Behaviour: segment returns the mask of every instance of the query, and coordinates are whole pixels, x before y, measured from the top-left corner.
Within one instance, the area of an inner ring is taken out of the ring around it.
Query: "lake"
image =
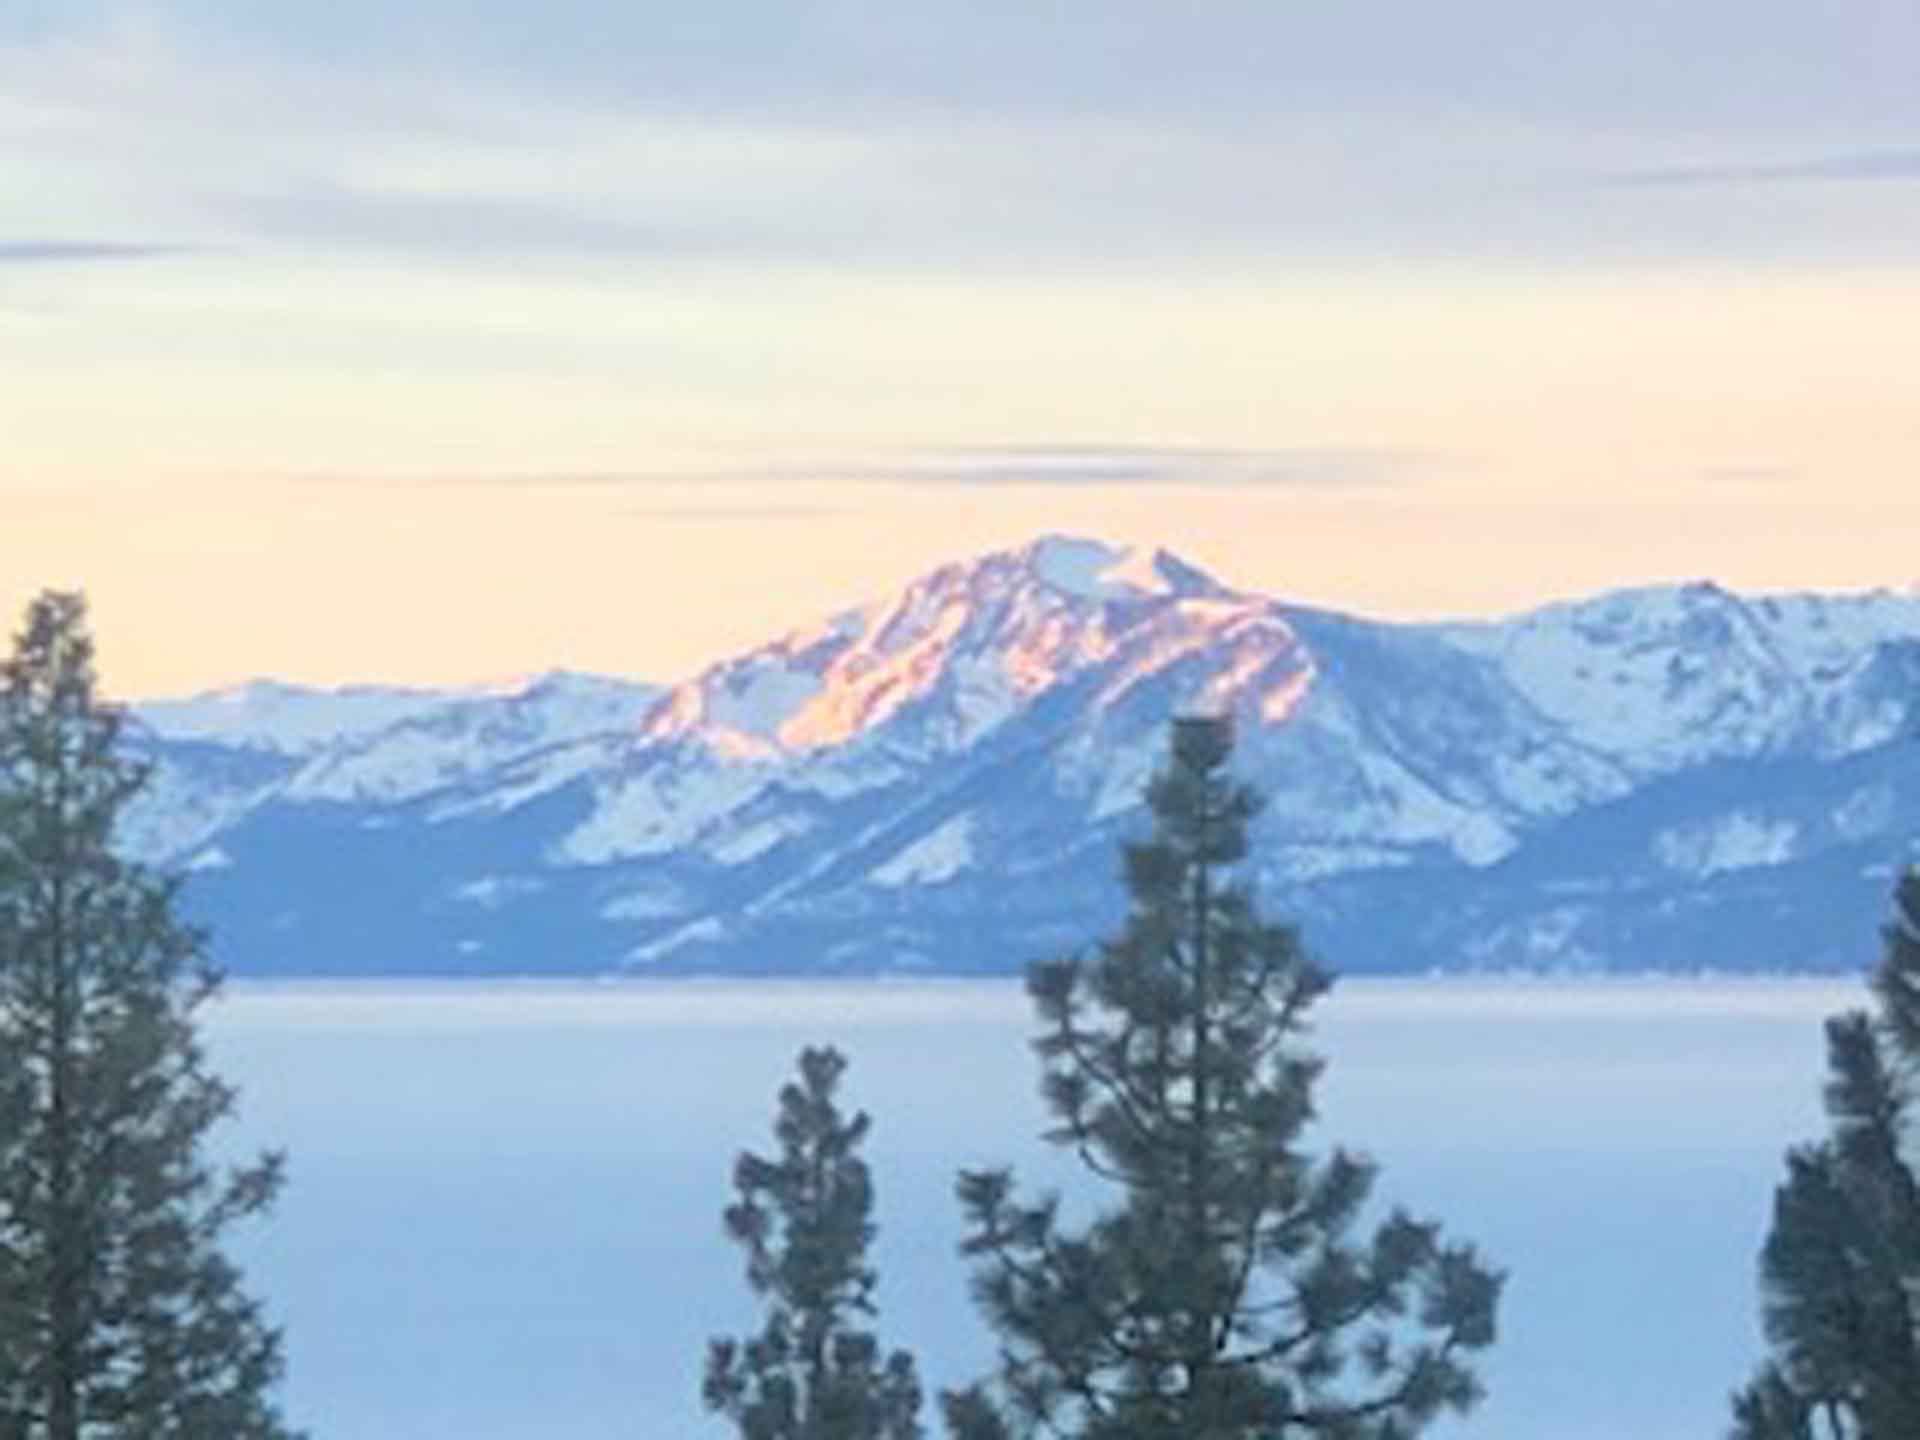
[[[835,1043],[851,1058],[842,1099],[873,1114],[883,1343],[914,1348],[931,1387],[973,1377],[992,1349],[968,1302],[951,1187],[957,1168],[1009,1161],[1032,1182],[1082,1186],[1077,1170],[1042,1146],[1026,998],[1015,981],[689,983],[235,983],[205,1014],[214,1063],[243,1093],[223,1145],[284,1145],[292,1178],[275,1214],[233,1247],[288,1338],[287,1415],[322,1440],[639,1440],[732,1433],[698,1406],[698,1378],[707,1338],[755,1325],[738,1253],[719,1232],[736,1151],[769,1148],[774,1097],[803,1043]],[[1821,1018],[1864,999],[1859,984],[1828,980],[1535,980],[1345,981],[1318,1010],[1312,1045],[1328,1058],[1318,1134],[1381,1161],[1380,1198],[1436,1217],[1510,1272],[1498,1344],[1484,1368],[1491,1396],[1471,1418],[1429,1433],[1501,1440],[1695,1440],[1725,1431],[1727,1395],[1760,1356],[1753,1268],[1786,1145],[1820,1134]]]

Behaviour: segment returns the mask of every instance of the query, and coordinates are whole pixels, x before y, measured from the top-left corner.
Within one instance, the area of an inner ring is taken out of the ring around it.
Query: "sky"
[[[314,684],[488,682],[561,665],[666,681],[954,560],[1055,530],[1167,547],[1233,584],[1382,617],[1494,614],[1613,586],[1707,577],[1740,589],[1909,587],[1920,572],[1920,223],[1920,9],[1907,0],[1661,0],[1296,4],[1283,1],[711,0],[699,6],[510,0],[0,0],[0,604],[11,616],[43,586],[87,590],[109,685],[131,699],[270,676]]]

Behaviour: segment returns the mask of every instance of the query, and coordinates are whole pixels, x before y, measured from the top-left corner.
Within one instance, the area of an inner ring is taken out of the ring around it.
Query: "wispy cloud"
[[[1920,150],[1893,150],[1839,154],[1794,161],[1755,163],[1747,162],[1643,167],[1614,172],[1604,177],[1606,183],[1623,187],[1697,187],[1847,182],[1891,182],[1920,180]]]
[[[587,207],[507,196],[388,194],[318,181],[295,188],[235,197],[226,202],[227,211],[270,240],[305,245],[337,245],[415,254],[510,254],[518,257],[564,255],[645,256],[716,253],[722,241],[678,233],[668,224],[651,225],[616,215],[592,213]]]
[[[1144,446],[1052,445],[974,447],[934,451],[865,463],[860,477],[906,484],[1091,486],[1096,485],[1139,485],[1304,488],[1371,486],[1403,483],[1434,462],[1434,456],[1413,450],[1358,447],[1312,447],[1252,450]]]
[[[787,505],[699,506],[635,506],[621,511],[625,515],[673,524],[686,523],[696,524],[746,522],[757,523],[778,520],[808,520],[853,513],[847,506],[794,504]]]
[[[1920,173],[1920,152],[1875,144],[1848,116],[1871,113],[1877,136],[1914,134],[1920,99],[1900,66],[1858,64],[1920,44],[1920,10],[1848,23],[1789,0],[1709,0],[1661,10],[1659,25],[1597,19],[1570,46],[1550,9],[1500,0],[1395,17],[1400,42],[1383,53],[1369,7],[1294,7],[1230,0],[1202,26],[1180,8],[1125,1],[1116,13],[929,0],[878,25],[859,7],[720,0],[684,24],[664,25],[650,9],[556,0],[533,27],[515,0],[421,0],[400,15],[381,0],[115,3],[86,0],[14,37],[0,16],[0,209],[82,236],[135,213],[216,247],[537,269],[585,262],[947,270],[992,276],[1310,261],[1566,259],[1743,253],[1878,256],[1899,250],[1903,197],[1886,186],[1845,215],[1809,195],[1755,227],[1723,223],[1716,196],[1681,218],[1657,188],[1905,179]],[[1831,135],[1854,151],[1788,163],[1666,164],[1672,154],[1766,157],[1781,135]],[[1573,176],[1579,193],[1543,204],[1540,180]],[[1461,73],[1477,75],[1475,104],[1460,104]],[[1590,212],[1595,188],[1607,192],[1604,225]],[[1551,53],[1550,68],[1512,62]]]
[[[677,489],[681,491],[773,483],[918,487],[1177,487],[1335,489],[1401,485],[1451,462],[1434,452],[1388,447],[1316,447],[1249,449],[1059,444],[943,448],[794,463],[602,472],[537,471],[406,474],[304,472],[286,477],[295,483],[400,488],[504,488],[534,490]],[[750,513],[745,508],[695,505],[631,510],[626,513],[720,518]],[[755,514],[820,514],[825,508],[808,505],[755,510]]]
[[[144,260],[180,256],[195,253],[194,247],[175,245],[76,240],[0,240],[0,265],[83,263]]]
[[[525,471],[410,473],[335,471],[307,471],[287,473],[279,478],[297,485],[381,489],[533,489],[538,490],[647,488],[690,485],[749,478],[745,473],[738,475],[727,473],[701,474],[687,470],[661,471]]]

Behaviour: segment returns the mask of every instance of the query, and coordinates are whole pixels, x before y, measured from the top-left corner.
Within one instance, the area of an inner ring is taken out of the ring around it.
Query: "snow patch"
[[[812,829],[812,822],[804,816],[790,814],[762,820],[721,835],[703,845],[705,853],[724,864],[739,864],[756,858],[772,850],[785,841]]]
[[[950,819],[894,855],[891,859],[870,872],[869,879],[874,883],[888,888],[941,883],[954,877],[973,863],[973,816],[963,814]]]
[[[584,775],[614,763],[622,746],[611,739],[558,747],[486,777],[486,786],[475,793],[462,792],[434,806],[427,815],[429,823],[438,824],[467,817],[503,815]]]
[[[1883,783],[1860,788],[1849,796],[1840,806],[1833,817],[1835,828],[1842,838],[1850,842],[1855,842],[1883,834],[1893,825],[1896,807],[1896,798],[1892,786]]]
[[[1026,552],[1031,572],[1041,583],[1064,594],[1086,599],[1107,599],[1133,588],[1124,577],[1115,584],[1114,573],[1139,569],[1140,561],[1133,552],[1094,540],[1064,536],[1047,536],[1031,545]],[[1156,590],[1165,587],[1154,575],[1148,581]],[[1151,571],[1152,557],[1148,556],[1145,563]]]
[[[1280,725],[1290,719],[1311,690],[1316,676],[1316,667],[1310,661],[1267,688],[1260,698],[1259,711],[1262,720],[1269,725]]]
[[[725,926],[717,918],[709,916],[686,925],[660,940],[639,946],[628,952],[627,959],[630,963],[656,963],[681,948],[701,942],[716,942],[724,939],[727,933]]]
[[[1671,828],[1658,833],[1653,842],[1654,859],[1668,869],[1704,878],[1723,873],[1786,863],[1794,857],[1799,831],[1795,824],[1739,811],[1713,821]]]
[[[780,753],[777,746],[755,734],[723,725],[706,726],[699,732],[701,741],[712,754],[723,760],[747,762],[762,761],[777,757]]]
[[[1022,553],[1030,573],[1041,583],[1065,596],[1094,601],[1222,591],[1221,587],[1208,576],[1178,560],[1163,549],[1140,546],[1116,546],[1088,538],[1054,535],[1037,540]]]
[[[170,865],[213,841],[217,836],[239,822],[274,793],[275,782],[224,784],[217,778],[201,781],[190,768],[163,757],[149,774],[147,784],[134,795],[120,817],[115,833],[116,847],[128,857],[149,864]]]
[[[1561,971],[1604,969],[1604,960],[1576,937],[1590,919],[1590,908],[1576,905],[1553,908],[1517,923],[1496,929],[1492,934],[1469,943],[1465,948],[1468,957],[1480,965]]]
[[[819,749],[841,744],[883,722],[910,701],[924,694],[940,676],[953,641],[964,627],[971,611],[957,598],[943,603],[928,624],[916,611],[913,592],[879,633],[835,659],[818,693],[778,728],[781,743],[796,749]]]
[[[1027,699],[1051,687],[1067,672],[1102,662],[1114,653],[1115,641],[1099,615],[1088,621],[1061,607],[1022,626],[1002,655],[1001,668],[1017,697]]]
[[[488,875],[455,887],[452,894],[455,899],[489,910],[497,909],[516,898],[538,892],[544,888],[544,882],[534,877],[522,876]]]
[[[668,918],[684,914],[691,906],[689,899],[678,887],[662,880],[652,880],[627,891],[603,906],[599,913],[604,918],[615,921],[632,921]]]
[[[1476,868],[1485,868],[1505,858],[1517,848],[1518,841],[1508,828],[1492,816],[1482,812],[1464,812],[1458,825],[1449,839],[1452,850],[1465,863]]]
[[[593,813],[554,847],[551,858],[560,864],[601,864],[616,860],[671,852],[695,842],[716,820],[746,804],[766,786],[768,776],[761,767],[701,765],[685,755],[662,758],[639,773],[616,778],[596,793]]]
[[[1355,871],[1405,867],[1413,858],[1405,851],[1373,845],[1355,844],[1290,844],[1275,848],[1276,860],[1269,870],[1274,877],[1294,882],[1312,881]]]
[[[789,789],[831,801],[838,801],[903,780],[909,772],[890,752],[867,747],[823,752],[783,777],[782,782]]]

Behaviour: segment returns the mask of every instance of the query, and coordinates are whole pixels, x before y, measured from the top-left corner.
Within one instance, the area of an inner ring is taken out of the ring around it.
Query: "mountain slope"
[[[1117,846],[1140,825],[1140,798],[1172,715],[1195,708],[1236,718],[1242,770],[1267,793],[1251,881],[1342,968],[1392,970],[1497,966],[1826,968],[1867,959],[1884,876],[1920,828],[1909,742],[1920,689],[1920,601],[1900,596],[1741,598],[1707,585],[1620,592],[1495,623],[1395,626],[1290,605],[1224,586],[1176,557],[1053,537],[934,571],[895,595],[721,662],[669,689],[559,675],[504,693],[262,691],[140,710],[158,779],[124,838],[142,856],[191,870],[189,893],[233,970],[363,972],[1002,970],[1099,935],[1115,921]]]

